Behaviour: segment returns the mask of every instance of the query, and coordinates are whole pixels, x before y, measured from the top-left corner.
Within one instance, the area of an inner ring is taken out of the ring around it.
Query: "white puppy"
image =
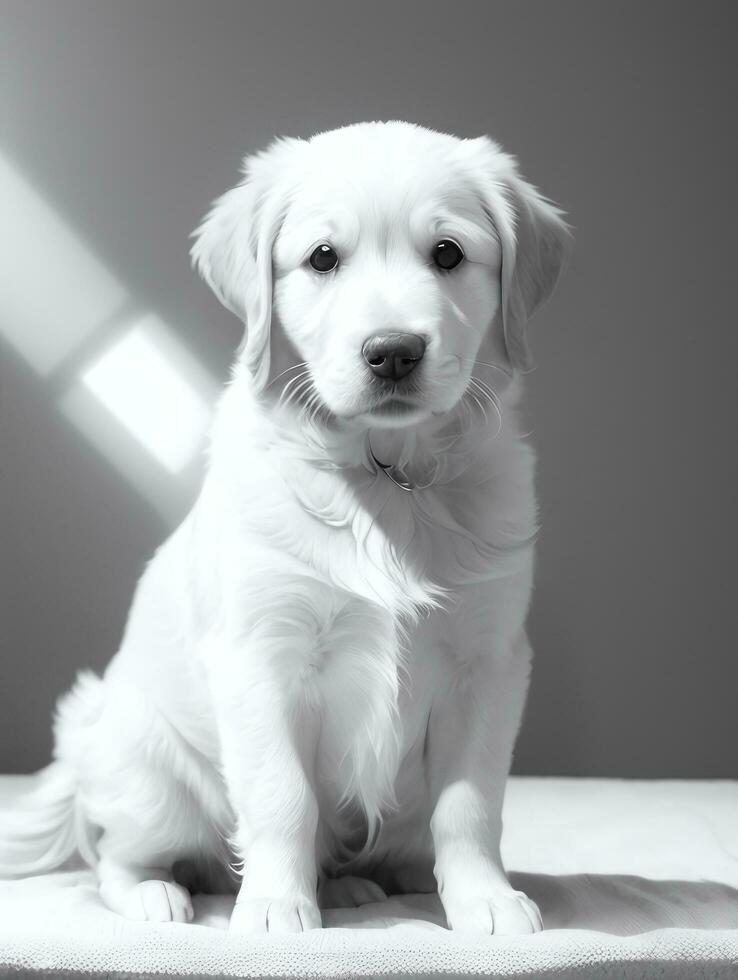
[[[193,917],[189,891],[182,884],[185,859],[211,889],[240,884],[231,927],[244,932],[293,932],[321,926],[320,906],[375,900],[387,892],[439,890],[450,927],[502,935],[541,929],[537,906],[509,884],[500,859],[501,804],[526,692],[531,654],[525,631],[537,523],[532,450],[520,435],[515,412],[521,370],[530,366],[524,324],[555,287],[569,238],[560,212],[519,176],[515,161],[487,137],[465,140],[394,120],[353,125],[305,140],[281,138],[245,162],[243,182],[219,199],[196,234],[193,261],[218,296],[246,325],[245,338],[216,417],[205,484],[191,513],[157,553],[139,582],[122,645],[102,679],[85,673],[57,709],[55,758],[34,795],[0,823],[0,873],[28,874],[50,869],[78,850],[97,869],[102,897],[110,908],[133,918],[184,921]]]

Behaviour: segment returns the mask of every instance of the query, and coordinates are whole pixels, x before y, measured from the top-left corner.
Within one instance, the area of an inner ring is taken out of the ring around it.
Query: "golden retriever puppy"
[[[190,514],[158,551],[138,583],[121,648],[101,679],[87,672],[59,704],[54,759],[32,797],[0,824],[0,870],[8,875],[43,872],[78,850],[96,868],[102,898],[111,909],[136,919],[187,921],[193,916],[190,894],[178,872],[188,860],[210,888],[237,888],[232,930],[286,933],[321,927],[320,907],[379,900],[388,892],[439,891],[450,928],[498,934],[532,933],[542,927],[536,904],[511,887],[500,859],[501,805],[528,683],[531,653],[525,630],[537,527],[533,450],[521,435],[516,415],[522,375],[530,364],[525,323],[553,291],[570,239],[560,212],[520,176],[515,160],[486,136],[464,140],[402,121],[360,123],[304,139],[281,138],[245,161],[243,181],[218,200],[196,233],[192,256],[205,281],[245,325],[244,339],[214,422],[205,484]]]

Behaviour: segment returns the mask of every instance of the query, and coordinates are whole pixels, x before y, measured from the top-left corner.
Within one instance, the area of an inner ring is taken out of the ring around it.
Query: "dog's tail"
[[[76,809],[76,780],[72,771],[63,762],[54,762],[38,774],[37,783],[29,792],[11,801],[9,808],[0,811],[0,877],[12,877],[32,875],[51,871],[65,863],[77,850]]]
[[[80,674],[73,688],[58,701],[55,719],[55,761],[39,772],[32,787],[25,793],[0,804],[0,877],[18,877],[47,873],[60,867],[78,852],[88,864],[95,864],[95,849],[90,837],[91,829],[82,811],[78,781],[79,766],[71,763],[79,754],[81,740],[99,715],[102,707],[102,681],[88,670]]]

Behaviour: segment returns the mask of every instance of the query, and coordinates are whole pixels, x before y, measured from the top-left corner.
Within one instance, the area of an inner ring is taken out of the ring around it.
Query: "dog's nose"
[[[420,335],[405,333],[390,333],[371,337],[366,340],[362,348],[362,354],[366,362],[377,377],[390,381],[397,381],[411,373],[424,355],[426,346],[425,340]]]

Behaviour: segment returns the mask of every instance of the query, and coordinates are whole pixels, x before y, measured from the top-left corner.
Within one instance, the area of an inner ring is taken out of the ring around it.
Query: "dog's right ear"
[[[269,374],[269,341],[272,312],[272,250],[284,218],[289,197],[290,173],[296,173],[296,157],[308,144],[303,140],[279,136],[265,150],[246,158],[241,166],[244,177],[241,183],[217,199],[201,224],[193,233],[195,241],[190,253],[194,265],[220,301],[244,323],[245,333],[240,349],[257,388],[262,388]]]

